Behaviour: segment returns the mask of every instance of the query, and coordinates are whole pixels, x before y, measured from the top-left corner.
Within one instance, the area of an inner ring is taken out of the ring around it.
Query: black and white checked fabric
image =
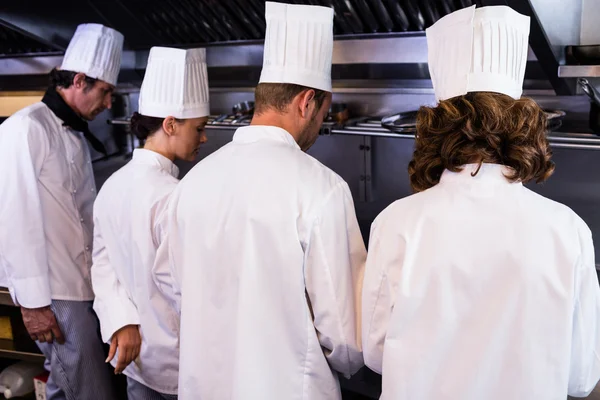
[[[75,301],[53,300],[51,307],[55,314],[59,326],[65,338],[65,343],[61,345],[55,342],[51,344],[38,342],[37,345],[46,357],[45,367],[51,373],[47,383],[47,400],[111,400],[116,399],[110,372],[105,363],[105,355],[101,338],[99,332],[99,322],[93,310],[91,301]]]

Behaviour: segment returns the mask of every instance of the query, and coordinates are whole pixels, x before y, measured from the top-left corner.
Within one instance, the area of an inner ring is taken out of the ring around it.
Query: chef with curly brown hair
[[[554,399],[588,395],[600,378],[600,291],[596,274],[592,235],[586,223],[566,206],[540,196],[523,185],[529,182],[544,182],[554,171],[543,112],[533,100],[521,97],[528,50],[529,19],[507,7],[469,7],[446,16],[427,30],[429,67],[438,104],[434,107],[423,107],[418,111],[416,146],[409,168],[410,182],[416,194],[395,202],[379,215],[372,227],[362,300],[363,320],[362,339],[365,364],[383,376],[383,399],[459,399],[463,400]]]

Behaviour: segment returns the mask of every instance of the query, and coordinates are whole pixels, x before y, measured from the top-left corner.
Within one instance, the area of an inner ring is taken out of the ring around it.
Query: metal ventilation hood
[[[113,27],[125,35],[125,53],[120,81],[138,85],[143,75],[149,48],[157,45],[179,47],[208,47],[209,79],[226,80],[231,77],[242,77],[248,82],[256,81],[262,59],[262,46],[265,28],[263,0],[92,0],[73,2],[66,0],[23,0],[7,2],[0,7],[0,25],[44,45],[36,47],[34,61],[17,60],[15,56],[30,55],[32,46],[12,46],[10,39],[0,39],[0,46],[11,47],[10,52],[0,53],[0,91],[20,83],[2,77],[27,74],[39,77],[61,62],[56,52],[64,49],[79,23],[94,22]],[[428,80],[426,40],[423,30],[438,19],[455,10],[475,4],[479,6],[505,4],[524,14],[532,16],[531,49],[526,79],[543,82],[559,94],[574,94],[574,82],[557,77],[559,60],[529,0],[286,0],[287,3],[333,6],[335,11],[334,30],[335,38],[333,79],[366,80],[373,79]],[[27,85],[38,85],[33,77],[27,81]]]

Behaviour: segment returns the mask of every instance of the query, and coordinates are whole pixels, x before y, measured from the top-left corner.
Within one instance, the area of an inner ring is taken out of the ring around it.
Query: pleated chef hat
[[[99,79],[112,85],[116,85],[121,63],[122,50],[124,38],[122,34],[115,30],[99,24],[83,24],[78,26],[75,33],[68,46],[60,69],[81,73],[83,73],[92,78]]]
[[[139,97],[139,113],[146,116],[164,118],[171,116],[181,119],[187,119],[209,116],[209,92],[207,75],[206,54],[206,49],[180,49],[161,47],[153,47],[150,51],[148,62]]]
[[[447,15],[426,30],[428,50],[429,69],[437,101],[444,100],[471,92],[489,91],[504,94],[518,100],[521,96],[527,59],[530,18],[519,13],[506,6],[494,6],[479,8],[472,6]]]
[[[263,67],[259,83],[290,83],[331,92],[331,71],[333,44],[333,8],[305,5],[294,5],[271,2],[266,2],[266,35],[264,49]]]

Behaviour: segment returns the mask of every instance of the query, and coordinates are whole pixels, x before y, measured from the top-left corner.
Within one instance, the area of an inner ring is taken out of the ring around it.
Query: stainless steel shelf
[[[561,78],[567,78],[590,77],[600,77],[600,65],[563,65],[559,67],[558,76]]]
[[[559,148],[585,150],[600,150],[600,136],[592,134],[566,133],[554,132],[547,135],[548,140],[551,146],[555,148]],[[372,128],[347,127],[343,128],[333,128],[325,134],[340,135],[365,136],[404,139],[414,139],[414,134],[408,133],[394,133],[384,129],[378,128]]]
[[[8,289],[4,287],[0,287],[0,305],[12,306],[16,306],[12,300],[10,293]]]
[[[11,340],[4,339],[0,339],[0,358],[7,358],[20,360],[32,362],[43,362],[45,359],[44,355],[40,353],[37,347],[33,342],[22,344],[20,344]]]

